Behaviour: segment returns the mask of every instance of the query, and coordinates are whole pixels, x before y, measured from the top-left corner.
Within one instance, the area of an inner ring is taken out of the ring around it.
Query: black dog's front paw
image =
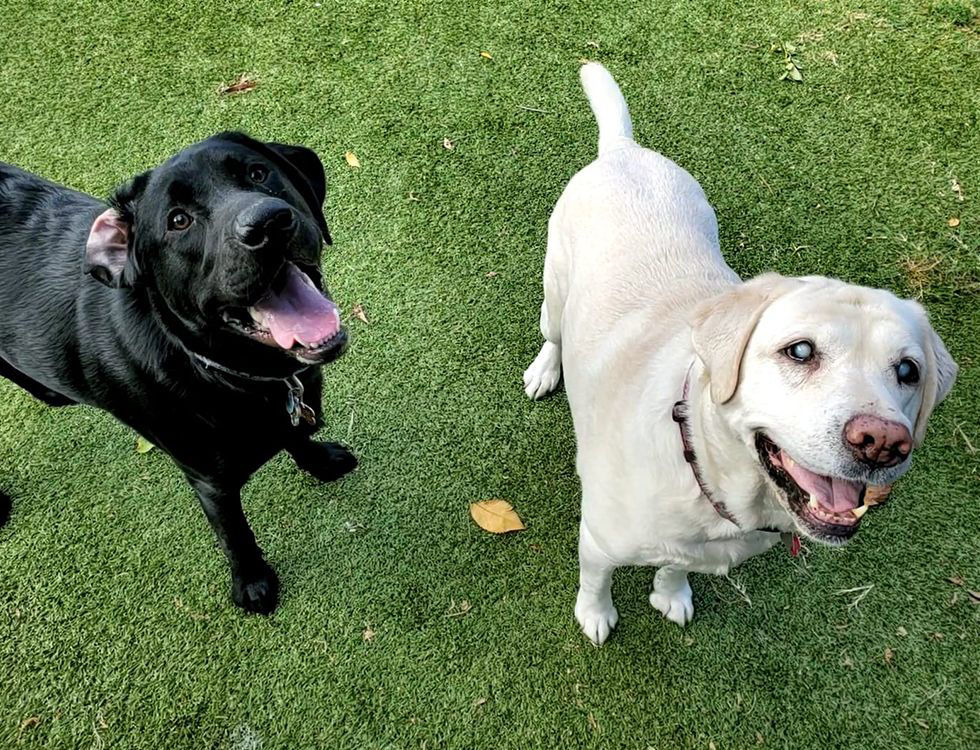
[[[338,443],[309,441],[291,453],[298,467],[321,481],[326,482],[337,480],[357,467],[357,459],[348,449]]]
[[[236,604],[247,612],[265,615],[269,615],[275,610],[278,600],[279,581],[276,573],[270,566],[263,564],[264,567],[248,575],[233,575],[232,586],[232,598]]]

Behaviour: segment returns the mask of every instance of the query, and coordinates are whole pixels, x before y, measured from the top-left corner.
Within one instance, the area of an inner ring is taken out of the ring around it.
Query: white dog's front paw
[[[599,646],[603,644],[618,622],[618,613],[611,601],[603,602],[593,599],[587,600],[580,594],[576,603],[575,616],[583,632],[595,645]]]
[[[693,603],[693,593],[689,584],[685,581],[682,588],[674,591],[660,591],[654,590],[650,595],[649,599],[652,606],[663,614],[665,618],[683,627],[692,619],[694,610]]]
[[[554,390],[557,386],[561,376],[561,348],[551,342],[545,342],[536,358],[526,370],[523,376],[524,390],[528,397],[534,400],[542,398]]]

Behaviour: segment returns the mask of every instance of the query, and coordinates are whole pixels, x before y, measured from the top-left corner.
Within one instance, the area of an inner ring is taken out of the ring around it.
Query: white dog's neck
[[[761,470],[754,445],[747,443],[731,428],[710,396],[710,384],[701,361],[695,357],[689,375],[686,410],[687,416],[686,426],[702,480],[710,494],[710,500],[724,508],[734,519],[732,532],[745,532],[763,528],[790,530],[794,527],[790,516],[783,509]]]

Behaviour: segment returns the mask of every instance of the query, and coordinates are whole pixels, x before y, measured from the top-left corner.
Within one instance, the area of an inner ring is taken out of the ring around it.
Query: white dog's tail
[[[605,67],[595,62],[589,62],[582,67],[580,72],[581,82],[597,121],[599,129],[599,156],[616,145],[616,141],[623,138],[632,139],[632,124],[626,102],[616,82]]]

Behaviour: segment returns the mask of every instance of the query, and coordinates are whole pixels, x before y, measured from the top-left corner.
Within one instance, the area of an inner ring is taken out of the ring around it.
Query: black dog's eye
[[[912,385],[919,382],[919,370],[917,365],[913,360],[905,358],[901,360],[895,367],[898,383],[904,385]]]
[[[168,229],[172,231],[183,231],[190,227],[193,222],[193,217],[186,212],[180,209],[173,209],[168,216]]]
[[[801,340],[790,345],[783,350],[783,353],[791,359],[795,361],[803,363],[811,361],[814,356],[814,347],[813,343],[807,340]]]
[[[261,165],[256,164],[249,167],[248,174],[250,180],[255,183],[261,184],[267,179],[269,172],[267,168]]]

